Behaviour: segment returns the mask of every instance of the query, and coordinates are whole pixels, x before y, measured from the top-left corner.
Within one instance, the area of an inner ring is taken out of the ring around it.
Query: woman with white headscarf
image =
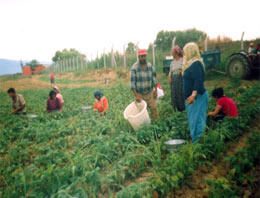
[[[60,91],[58,87],[59,86],[54,86],[53,89],[56,93],[56,98],[58,98],[59,99],[61,104],[63,104],[64,103],[63,96],[62,96]]]
[[[207,111],[209,98],[208,93],[204,86],[205,70],[204,64],[202,59],[200,55],[198,46],[194,43],[189,43],[185,45],[184,50],[184,63],[182,67],[183,83],[183,87],[185,103],[186,110],[187,112],[192,142],[198,141],[204,130],[206,126]]]

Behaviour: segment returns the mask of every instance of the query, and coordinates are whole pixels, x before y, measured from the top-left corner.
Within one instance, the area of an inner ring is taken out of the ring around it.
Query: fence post
[[[80,63],[81,67],[81,71],[85,70],[83,68],[83,59],[82,61],[83,57],[83,56],[80,57],[80,61],[81,65]]]
[[[84,61],[86,70],[87,70],[87,57],[86,55],[86,60]]]
[[[125,45],[124,43],[123,50],[123,54],[124,64],[125,69],[126,67],[126,56],[125,49]]]
[[[79,67],[79,57],[78,56],[76,57],[77,61],[77,70],[79,71],[80,70]]]
[[[96,61],[97,65],[97,69],[99,69],[99,58],[98,53],[97,51],[97,56]]]
[[[106,71],[106,58],[105,55],[106,57],[105,52],[105,47],[103,52],[104,60],[104,68]]]
[[[152,43],[152,47],[153,59],[153,65],[155,68],[155,45],[156,44]]]
[[[139,47],[138,46],[139,42],[138,41],[135,47],[136,49],[136,59],[138,63],[138,53]]]

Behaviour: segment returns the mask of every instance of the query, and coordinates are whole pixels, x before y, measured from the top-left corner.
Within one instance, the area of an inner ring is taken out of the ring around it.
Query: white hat
[[[58,86],[54,86],[53,89],[57,90],[59,93],[60,91],[59,89]]]

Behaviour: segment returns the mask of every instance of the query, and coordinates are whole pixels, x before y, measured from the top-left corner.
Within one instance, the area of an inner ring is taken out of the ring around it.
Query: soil
[[[66,73],[58,74],[54,77],[57,79],[64,79],[77,81],[81,80],[85,80],[89,82],[83,83],[78,83],[80,84],[75,83],[71,84],[55,84],[56,85],[63,88],[65,87],[68,88],[75,88],[87,86],[90,87],[112,87],[117,85],[117,81],[118,79],[123,83],[128,83],[130,78],[129,75],[129,71],[125,69],[123,69],[119,71],[115,70],[96,70],[84,72],[81,74],[75,77],[75,73]],[[10,87],[14,87],[17,91],[32,89],[39,89],[52,88],[54,84],[49,83],[40,79],[40,75],[34,75],[29,77],[25,77],[15,80],[11,80],[1,81],[0,84],[0,89],[4,91],[8,90]],[[120,72],[120,77],[118,77],[118,76]]]
[[[230,169],[228,164],[224,162],[224,158],[232,156],[232,155],[246,146],[247,146],[247,140],[248,136],[250,136],[252,132],[251,131],[254,130],[260,132],[260,126],[259,119],[257,119],[257,120],[253,122],[249,131],[248,131],[241,137],[235,141],[229,143],[228,148],[229,148],[227,152],[219,162],[213,161],[213,165],[214,166],[210,167],[204,165],[198,168],[193,174],[191,180],[187,182],[188,183],[181,187],[181,189],[174,192],[174,197],[181,198],[207,198],[208,196],[208,186],[205,181],[207,179],[215,180],[215,179],[227,176],[229,172]],[[257,178],[260,175],[256,175]]]
[[[129,181],[124,185],[127,187],[132,185],[136,183],[141,183],[147,181],[147,179],[149,179],[152,175],[153,177],[153,173],[151,172],[146,172],[142,173],[139,177],[134,179],[134,180]]]

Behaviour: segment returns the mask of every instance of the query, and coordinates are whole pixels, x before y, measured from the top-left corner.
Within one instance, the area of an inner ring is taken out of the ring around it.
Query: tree
[[[71,48],[73,49],[67,50],[68,49],[63,49],[63,51],[56,51],[55,55],[52,59],[53,62],[57,62],[58,61],[67,59],[75,57],[81,57],[85,58],[86,56],[75,49]]]
[[[35,60],[33,60],[26,64],[27,66],[31,66],[30,67],[33,72],[34,70],[39,64],[39,62],[38,61],[34,59]]]
[[[125,52],[130,54],[135,52],[135,44],[131,42],[129,42],[126,50],[127,51]]]
[[[198,43],[206,39],[207,34],[194,28],[193,29],[189,29],[184,31],[160,31],[157,35],[155,42],[156,45],[158,50],[163,51],[161,52],[171,51],[172,43],[173,38],[176,37],[176,39],[175,44],[180,46],[182,48],[189,42],[194,42]]]

